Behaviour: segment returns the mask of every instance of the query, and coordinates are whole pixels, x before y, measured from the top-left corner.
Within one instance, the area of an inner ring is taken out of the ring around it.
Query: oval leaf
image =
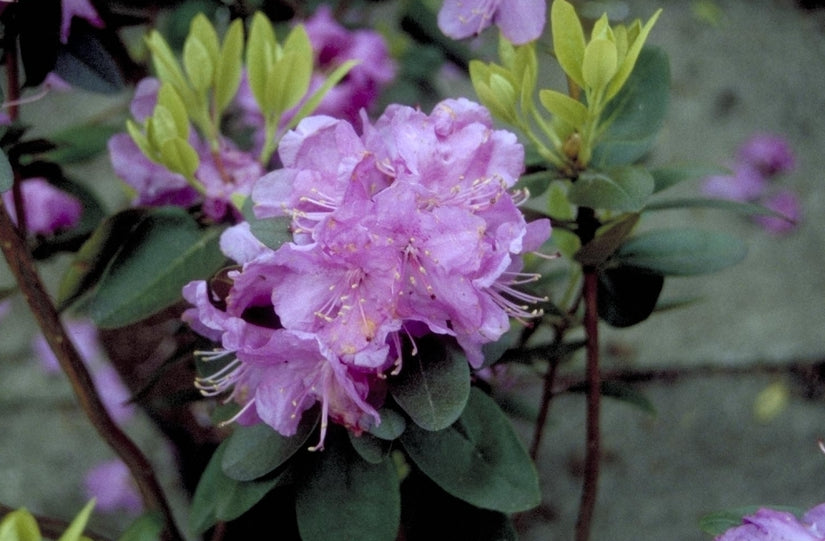
[[[568,193],[568,198],[571,203],[581,206],[621,211],[637,212],[643,208],[648,197],[653,193],[654,183],[653,178],[647,170],[640,167],[619,167],[602,172],[588,171],[582,174],[572,185]]]
[[[448,493],[477,507],[509,513],[528,510],[539,504],[541,497],[536,469],[505,415],[493,400],[474,387],[464,412],[459,420],[449,428],[435,432],[427,431],[411,424],[400,439],[411,459],[423,472]]]
[[[743,260],[747,252],[747,247],[740,239],[724,233],[692,229],[666,229],[649,231],[630,239],[620,247],[616,254],[616,260],[624,265],[645,269],[665,275],[694,275],[719,271]]]
[[[641,269],[630,267],[621,266],[615,268],[611,268],[599,273],[598,284],[597,310],[600,317],[613,327],[622,328],[628,327],[646,320],[655,309],[663,287],[664,279],[662,275]]]
[[[121,247],[102,277],[98,288],[88,306],[89,314],[100,328],[120,327],[143,319],[177,302],[181,297],[181,288],[190,281],[208,278],[225,264],[225,258],[220,251],[218,243],[220,230],[216,228],[201,231],[195,221],[182,208],[155,208],[131,231],[129,237],[121,239]]]
[[[296,509],[298,526],[302,541],[391,541],[397,538],[400,517],[400,500],[399,479],[392,461],[386,459],[379,464],[370,464],[364,460],[352,449],[344,435],[330,433],[327,437],[325,450],[312,455],[314,459],[304,481],[297,486]]]
[[[662,51],[653,47],[646,47],[642,51],[634,69],[621,91],[607,104],[601,116],[602,119],[607,119],[608,125],[600,125],[600,129],[607,127],[597,140],[591,164],[598,167],[629,164],[636,162],[650,150],[657,134],[664,122],[670,95],[670,76],[668,56]]]
[[[97,34],[97,29],[84,25],[74,25],[67,43],[59,49],[54,68],[54,72],[71,85],[93,92],[104,93],[114,93],[123,89],[125,85],[119,66],[106,49]]]
[[[35,518],[30,512],[23,508],[12,511],[5,515],[0,523],[0,541],[41,541],[42,539],[40,531]]]
[[[288,473],[284,472],[280,475],[266,478],[258,481],[237,481],[225,475],[221,467],[222,458],[226,447],[225,440],[216,450],[200,478],[193,497],[191,510],[189,518],[191,529],[198,533],[202,533],[218,522],[232,520],[240,516],[261,500],[264,496],[288,477]]]
[[[440,430],[449,426],[460,416],[466,404],[470,391],[470,370],[464,355],[435,338],[418,340],[419,354],[404,360],[402,373],[391,381],[391,392],[396,401],[417,425],[427,430]]]
[[[119,537],[117,541],[155,541],[160,538],[165,528],[163,517],[161,513],[156,511],[151,511],[143,514],[136,519],[131,523],[123,534]]]
[[[251,426],[238,426],[227,440],[221,464],[225,474],[231,478],[241,481],[247,481],[256,479],[273,471],[292,457],[296,452],[302,448],[312,433],[317,423],[319,416],[308,414],[303,416],[297,432],[294,436],[286,437],[280,434],[271,427],[263,423]]]

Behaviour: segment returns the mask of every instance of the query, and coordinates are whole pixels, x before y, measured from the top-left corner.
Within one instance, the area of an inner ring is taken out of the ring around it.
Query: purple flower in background
[[[333,18],[331,8],[323,4],[304,24],[315,53],[317,71],[312,81],[310,93],[322,85],[325,79],[324,73],[328,73],[348,60],[357,60],[361,62],[350,70],[346,78],[328,92],[314,113],[320,115],[328,115],[344,119],[354,124],[358,121],[358,116],[361,109],[368,109],[376,100],[381,89],[395,77],[395,65],[389,54],[387,45],[381,34],[372,30],[362,29],[352,31],[343,27]]]
[[[143,154],[127,133],[119,133],[111,137],[108,142],[108,150],[111,163],[116,175],[134,190],[135,195],[132,201],[133,206],[153,206],[172,205],[186,207],[193,205],[200,198],[197,192],[182,175],[170,171],[163,166],[152,161]]]
[[[784,138],[769,134],[758,134],[747,140],[737,151],[737,162],[745,163],[755,168],[763,175],[769,178],[776,175],[792,171],[795,166],[795,156],[788,143]]]
[[[785,234],[794,230],[802,217],[801,201],[792,191],[785,189],[771,192],[771,184],[777,175],[791,171],[795,166],[795,157],[787,141],[781,137],[768,134],[759,134],[750,138],[738,148],[732,174],[711,176],[704,180],[701,189],[704,194],[712,197],[759,204],[786,217],[770,215],[761,215],[753,217],[754,221],[771,234]]]
[[[200,194],[182,175],[172,172],[146,157],[126,132],[111,137],[108,143],[109,157],[116,175],[134,189],[135,195],[132,204],[151,206],[173,205],[187,207],[200,203],[205,214],[215,222],[230,218],[230,222],[237,219],[239,213],[232,207],[231,198],[234,194],[246,196],[250,194],[252,185],[263,173],[263,168],[251,154],[237,149],[231,141],[224,139],[219,150],[215,152],[194,133],[190,136],[190,142],[198,152],[200,161],[195,177],[202,187],[204,195]],[[157,79],[147,78],[139,83],[131,103],[131,114],[140,122],[151,114],[156,104],[159,85]]]
[[[546,0],[445,0],[438,14],[438,25],[444,34],[453,39],[462,39],[476,35],[492,24],[496,24],[506,39],[517,45],[524,44],[541,37],[546,19]]]
[[[800,520],[790,513],[765,508],[759,509],[756,513],[744,517],[742,525],[730,529],[716,538],[716,541],[822,541],[825,537],[825,503],[810,509]]]
[[[75,16],[84,19],[90,24],[95,27],[102,28],[104,23],[94,7],[88,0],[61,0],[62,11],[61,30],[60,38],[62,43],[68,43],[72,20]]]
[[[200,385],[208,395],[231,391],[229,397],[244,406],[236,420],[245,423],[263,421],[286,436],[295,432],[301,413],[320,401],[324,428],[328,418],[358,433],[381,420],[377,413],[386,392],[386,378],[401,368],[402,339],[412,339],[428,332],[452,337],[464,350],[472,367],[483,364],[482,346],[497,339],[509,329],[510,318],[525,319],[538,315],[527,306],[541,300],[516,288],[538,276],[521,272],[521,254],[537,250],[551,233],[548,220],[526,223],[510,190],[523,170],[524,151],[513,133],[494,129],[489,112],[478,104],[463,99],[441,101],[430,115],[409,107],[393,105],[372,125],[365,119],[361,136],[347,121],[325,116],[308,117],[284,137],[278,151],[284,167],[265,175],[255,185],[252,195],[258,219],[291,217],[293,240],[272,251],[254,238],[247,223],[232,227],[222,237],[221,248],[242,266],[228,272],[218,288],[199,280],[184,287],[184,296],[194,306],[182,316],[198,332],[220,343],[218,350],[203,356],[230,360],[230,364]]]
[[[11,310],[11,299],[4,299],[0,301],[0,323]]]
[[[49,235],[72,227],[79,222],[82,212],[82,204],[80,200],[52,185],[44,178],[35,177],[23,180],[21,186],[27,230],[36,234]],[[17,218],[12,191],[10,190],[1,195],[12,220],[17,224]]]
[[[131,515],[138,515],[143,509],[143,503],[137,488],[126,465],[120,459],[114,459],[99,464],[88,471],[85,477],[84,486],[86,498],[96,498],[96,509],[103,512],[125,512]]]
[[[765,215],[755,216],[754,220],[764,228],[768,232],[779,235],[788,233],[793,230],[802,218],[802,208],[801,203],[797,195],[793,192],[789,190],[781,190],[767,198],[763,203],[765,207],[778,213],[786,218],[772,215]]]
[[[701,189],[704,194],[711,197],[743,202],[756,201],[766,192],[768,181],[759,170],[747,164],[736,164],[731,175],[717,175],[706,178]]]
[[[328,91],[314,112],[315,115],[325,115],[346,120],[354,125],[360,124],[359,116],[361,109],[369,109],[376,101],[380,92],[395,77],[396,67],[383,37],[377,32],[368,29],[348,30],[333,18],[330,7],[322,4],[304,24],[315,54],[315,69],[308,92],[309,96],[324,84],[327,74],[348,60],[359,61],[337,85]],[[257,128],[255,134],[256,145],[261,146],[263,139],[263,120],[260,110],[244,76],[235,101],[243,113],[243,121],[250,126]],[[286,113],[281,120],[282,124],[287,123],[302,103]]]
[[[129,402],[131,398],[131,394],[114,368],[109,364],[99,339],[97,329],[91,321],[86,319],[65,321],[65,328],[75,347],[78,351],[91,375],[97,392],[101,399],[105,408],[116,423],[125,423],[134,416],[135,406]],[[37,334],[33,340],[32,347],[44,370],[51,373],[59,372],[60,368],[58,362],[46,340],[42,334]]]

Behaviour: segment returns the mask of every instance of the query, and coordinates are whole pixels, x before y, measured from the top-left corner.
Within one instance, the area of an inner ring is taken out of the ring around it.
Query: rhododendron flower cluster
[[[820,541],[825,539],[825,504],[820,504],[806,512],[801,519],[797,519],[794,515],[788,512],[765,508],[760,509],[753,514],[744,517],[742,525],[730,529],[716,538],[716,541]]]
[[[526,222],[511,191],[524,167],[524,151],[513,133],[494,129],[488,111],[476,103],[463,99],[442,101],[429,115],[407,106],[393,105],[372,125],[364,118],[360,136],[349,122],[325,116],[308,117],[284,137],[278,149],[284,167],[261,177],[252,190],[256,218],[290,220],[293,239],[274,250],[257,241],[246,222],[230,229],[222,236],[222,250],[239,264],[221,280],[191,282],[184,289],[184,297],[196,306],[183,315],[194,329],[222,344],[214,356],[235,359],[210,379],[201,383],[208,392],[221,393],[231,389],[230,397],[244,406],[236,419],[243,423],[266,422],[283,435],[294,435],[303,412],[320,401],[322,413],[322,445],[328,418],[358,433],[381,420],[377,411],[385,398],[387,379],[402,370],[405,344],[410,343],[414,356],[416,338],[428,332],[449,337],[461,347],[475,369],[483,364],[482,346],[501,337],[510,327],[510,318],[527,319],[538,313],[530,306],[540,300],[516,288],[538,276],[522,273],[522,254],[538,249],[550,234],[549,220]]]

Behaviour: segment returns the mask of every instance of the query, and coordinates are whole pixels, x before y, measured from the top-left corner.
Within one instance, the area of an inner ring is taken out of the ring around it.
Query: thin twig
[[[167,539],[174,541],[183,539],[176,527],[172,513],[154,473],[151,465],[141,451],[110,417],[96,392],[90,375],[81,358],[62,325],[57,310],[42,284],[26,245],[11,220],[4,205],[0,204],[0,246],[11,270],[44,336],[68,378],[84,412],[98,432],[128,467],[140,491],[147,509],[159,511],[165,518]]]
[[[585,308],[584,323],[587,341],[586,348],[586,376],[588,384],[587,397],[586,449],[583,484],[576,529],[575,541],[588,541],[597,495],[600,455],[600,386],[597,299],[598,276],[596,268],[584,268],[584,292]]]

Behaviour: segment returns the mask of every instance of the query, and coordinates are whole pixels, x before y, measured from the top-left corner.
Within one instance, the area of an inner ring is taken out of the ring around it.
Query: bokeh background
[[[668,117],[649,161],[654,164],[687,163],[728,164],[739,145],[754,133],[772,133],[786,138],[797,156],[797,168],[777,181],[800,195],[804,208],[803,220],[794,232],[781,236],[768,235],[745,218],[714,210],[669,211],[648,215],[641,227],[686,225],[728,230],[746,240],[750,252],[743,263],[715,275],[667,279],[663,299],[699,298],[688,307],[661,313],[632,329],[602,329],[605,371],[640,375],[637,387],[656,409],[654,414],[621,402],[605,400],[602,420],[604,453],[593,540],[706,540],[697,523],[707,512],[753,504],[791,505],[805,509],[825,500],[825,456],[816,443],[825,436],[825,116],[825,10],[804,9],[791,0],[647,1],[577,2],[588,13],[608,10],[613,16],[646,19],[659,7],[665,8],[648,41],[666,50],[671,62],[672,92]],[[0,503],[62,518],[72,517],[86,501],[80,489],[85,469],[112,456],[80,412],[65,380],[41,371],[29,346],[36,331],[24,303],[18,297],[0,329]],[[578,505],[584,444],[584,397],[567,394],[554,400],[538,462],[544,494],[544,505],[519,519],[523,540],[571,539]],[[53,94],[22,109],[22,120],[44,137],[85,117],[122,115],[130,93],[107,96],[79,92]],[[177,483],[171,453],[147,418],[137,418],[128,429],[156,465],[182,519],[186,513],[185,497]],[[104,156],[71,167],[68,172],[95,192],[112,211],[128,201]],[[540,385],[536,378],[520,377],[513,381],[522,402],[536,404]],[[102,532],[118,532],[125,519],[97,514],[92,524]],[[54,287],[67,259],[60,256],[42,268],[49,287]],[[469,91],[466,84],[453,80],[435,83],[444,94]],[[665,193],[673,197],[698,195],[698,183],[687,183]],[[0,289],[12,284],[7,268],[0,264]],[[515,419],[526,439],[531,432],[529,421]]]

